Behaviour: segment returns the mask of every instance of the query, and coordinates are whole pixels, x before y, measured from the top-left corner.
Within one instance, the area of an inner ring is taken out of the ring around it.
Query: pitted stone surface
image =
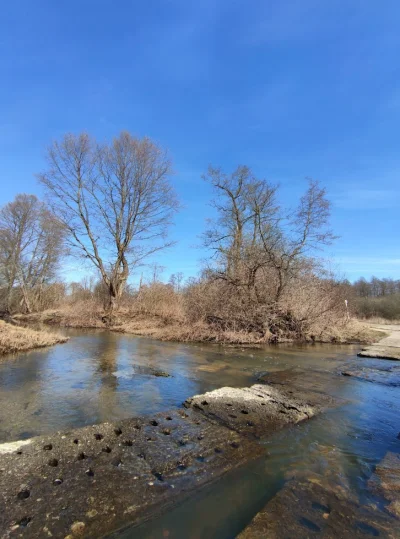
[[[180,409],[146,418],[129,419],[115,424],[107,423],[49,436],[35,438],[21,446],[14,445],[11,452],[2,455],[0,469],[0,526],[2,538],[23,537],[32,538],[55,537],[101,537],[112,531],[146,518],[150,513],[176,501],[186,493],[216,479],[226,472],[263,453],[263,449],[257,444],[242,437],[236,432],[215,423],[196,411]]]
[[[256,384],[249,388],[232,388],[226,387],[192,397],[185,402],[185,407],[199,410],[207,416],[218,421],[239,433],[257,437],[265,437],[289,424],[294,424],[310,418],[320,411],[319,407],[311,405],[306,401],[296,397],[283,389],[267,385]]]
[[[379,537],[383,539],[400,539],[400,521],[379,511],[374,505],[366,506],[361,504],[349,494],[347,490],[337,485],[330,485],[323,476],[315,475],[306,479],[289,481],[278,493],[238,536],[237,539],[280,539],[284,538],[307,539],[315,538],[332,539],[365,539],[369,537]]]

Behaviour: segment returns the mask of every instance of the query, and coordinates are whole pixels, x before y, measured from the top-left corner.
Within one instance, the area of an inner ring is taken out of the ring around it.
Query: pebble
[[[88,518],[93,518],[98,514],[97,510],[94,509],[89,511],[86,513],[86,515]]]
[[[83,535],[85,529],[85,525],[86,526],[84,522],[76,521],[78,522],[74,522],[71,526],[70,529],[73,535]]]

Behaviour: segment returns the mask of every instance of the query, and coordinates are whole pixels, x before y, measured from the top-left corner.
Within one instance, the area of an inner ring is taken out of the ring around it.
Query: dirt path
[[[400,360],[400,325],[389,325],[371,324],[369,328],[385,332],[388,335],[379,341],[379,342],[367,347],[361,351],[358,355],[362,357],[368,357],[384,359]]]

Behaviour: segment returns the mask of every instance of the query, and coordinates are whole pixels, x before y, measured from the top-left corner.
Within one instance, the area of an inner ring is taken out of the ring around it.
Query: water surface
[[[357,347],[334,345],[274,346],[257,349],[174,343],[164,343],[150,339],[101,331],[69,331],[70,341],[66,344],[3,358],[0,362],[0,441],[4,442],[105,421],[158,412],[180,406],[187,397],[227,385],[239,387],[252,385],[263,372],[306,372],[316,389],[343,399],[346,403],[311,420],[280,432],[264,443],[268,446],[269,456],[252,463],[230,474],[187,499],[184,503],[137,528],[125,531],[122,537],[192,539],[232,539],[294,473],[314,471],[350,486],[353,493],[364,503],[381,503],[367,488],[367,483],[376,465],[388,451],[400,452],[400,440],[396,439],[400,428],[400,388],[341,376],[340,371],[359,364],[382,368],[382,360],[356,358]],[[144,366],[168,372],[171,376],[167,378],[144,374]],[[389,367],[393,362],[383,362]]]

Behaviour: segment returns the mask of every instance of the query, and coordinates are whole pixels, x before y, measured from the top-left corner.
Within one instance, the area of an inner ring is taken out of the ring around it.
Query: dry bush
[[[0,321],[0,354],[4,354],[18,352],[51,345],[58,343],[66,342],[69,338],[43,330],[39,331],[16,326]]]
[[[124,302],[128,309],[129,315],[142,315],[152,317],[160,317],[166,322],[183,322],[185,318],[184,305],[182,294],[176,292],[171,284],[165,284],[157,282],[148,285],[143,285],[140,289],[136,296]]]
[[[287,340],[319,340],[335,327],[334,340],[338,340],[337,334],[347,326],[348,318],[345,303],[345,287],[331,279],[319,277],[312,273],[307,272],[292,281],[290,287],[287,287],[279,302],[270,302],[269,297],[272,283],[266,279],[257,284],[257,298],[245,288],[237,287],[225,280],[211,279],[200,279],[189,286],[185,294],[185,304],[188,323],[202,323],[208,325],[210,330],[219,334],[218,339],[233,342],[275,342]]]
[[[65,327],[90,328],[101,328],[105,326],[102,320],[104,315],[104,311],[101,305],[95,300],[69,302],[63,305],[60,309],[45,311],[42,315],[40,319],[43,322],[52,325],[59,325]]]

